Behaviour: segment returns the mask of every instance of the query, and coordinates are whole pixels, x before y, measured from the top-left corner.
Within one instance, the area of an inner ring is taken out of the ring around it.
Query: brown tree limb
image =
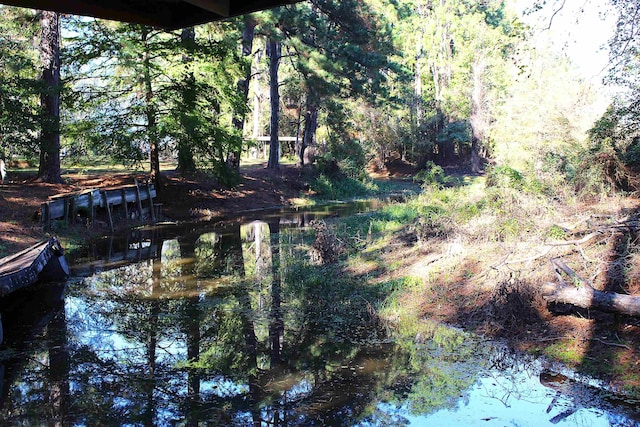
[[[551,261],[559,283],[546,283],[542,286],[541,293],[544,299],[549,302],[567,304],[586,309],[594,309],[607,312],[618,313],[640,318],[640,296],[636,296],[609,292],[600,291],[593,288],[589,282],[581,278],[560,259],[552,259]],[[562,273],[566,274],[571,279],[570,283],[565,282],[562,276]]]
[[[608,312],[624,314],[635,317],[640,317],[640,296],[635,296],[601,291],[585,286],[578,287],[574,286],[548,282],[543,285],[541,291],[543,298],[549,302],[568,304],[587,309],[595,309]]]
[[[550,242],[546,244],[549,246],[556,246],[575,245],[579,245],[583,244],[596,237],[602,234],[603,234],[603,232],[599,230],[594,232],[593,232],[579,239],[568,241],[564,241]]]

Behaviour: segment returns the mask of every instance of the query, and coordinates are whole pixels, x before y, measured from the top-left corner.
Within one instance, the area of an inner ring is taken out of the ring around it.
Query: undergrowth
[[[422,193],[403,202],[392,203],[377,211],[337,220],[333,225],[338,236],[348,242],[348,259],[342,264],[364,276],[356,277],[365,281],[378,292],[377,315],[402,339],[422,341],[435,339],[439,327],[430,318],[464,326],[483,334],[525,341],[553,332],[553,327],[548,324],[553,318],[540,294],[536,291],[543,282],[556,280],[549,259],[557,257],[565,259],[578,273],[593,278],[608,259],[611,242],[605,239],[599,245],[586,245],[580,248],[561,242],[579,237],[582,218],[620,215],[620,199],[599,193],[600,200],[609,200],[601,205],[584,205],[585,193],[572,192],[569,188],[559,189],[556,181],[548,177],[534,179],[529,175],[506,167],[494,169],[486,179],[478,177],[460,186],[446,186],[425,179]],[[550,340],[547,355],[567,363],[566,354],[557,352]],[[566,339],[578,346],[584,345],[569,335]],[[611,373],[595,370],[588,373],[607,375]],[[585,362],[580,367],[590,369]]]

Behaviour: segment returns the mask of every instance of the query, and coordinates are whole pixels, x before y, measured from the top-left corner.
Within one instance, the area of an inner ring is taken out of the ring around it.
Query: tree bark
[[[244,27],[242,35],[242,41],[241,45],[242,51],[242,56],[245,61],[243,65],[244,69],[244,76],[238,82],[238,90],[242,99],[242,105],[247,105],[249,87],[251,76],[251,61],[246,60],[252,55],[254,38],[257,21],[250,15],[246,15],[244,19]],[[229,155],[228,162],[235,171],[239,173],[240,165],[240,161],[242,146],[241,146]],[[240,112],[233,119],[233,124],[242,137],[244,127],[244,123],[246,115],[244,111]]]
[[[541,293],[544,299],[550,302],[573,305],[585,309],[591,309],[627,315],[635,317],[640,317],[640,296],[636,296],[596,290],[589,283],[582,279],[571,269],[559,259],[550,260],[554,267],[559,283],[546,283],[542,286]],[[571,279],[571,284],[567,284],[562,277],[563,272]]]
[[[182,62],[185,64],[186,71],[184,77],[184,82],[182,88],[182,109],[180,117],[183,135],[178,140],[178,163],[177,168],[182,175],[196,171],[196,169],[193,152],[193,137],[194,127],[192,118],[190,116],[194,113],[196,106],[196,92],[195,77],[193,72],[190,68],[194,58],[188,53],[195,42],[195,31],[193,27],[182,29],[181,36],[181,43],[183,48],[187,53],[183,54]]]
[[[594,309],[602,311],[617,313],[636,317],[640,317],[640,296],[629,295],[599,291],[587,285],[577,286],[554,283],[545,283],[542,288],[542,294],[544,299],[550,302],[569,304],[586,309]]]
[[[53,183],[61,183],[60,158],[60,59],[59,51],[60,29],[59,13],[48,11],[42,11],[40,20],[41,28],[40,54],[42,65],[42,73],[41,78],[43,85],[40,101],[43,116],[40,147],[39,178],[46,182]]]
[[[480,60],[473,64],[472,68],[473,78],[472,107],[470,122],[472,130],[471,153],[471,167],[473,173],[480,173],[480,152],[486,126],[484,118],[484,106],[483,106],[485,94],[482,78],[486,68],[484,61]]]
[[[155,103],[155,97],[152,84],[150,50],[148,43],[148,32],[143,32],[142,39],[144,45],[143,66],[144,89],[146,104],[147,129],[150,155],[150,179],[155,185],[158,192],[161,188],[159,153],[159,139],[157,121],[157,115]]]
[[[279,92],[278,73],[281,55],[281,43],[271,37],[268,44],[269,53],[270,95],[271,116],[270,125],[270,150],[268,162],[268,168],[273,169],[278,169],[280,152],[279,141]]]
[[[269,316],[269,330],[270,356],[271,368],[274,368],[282,363],[282,352],[284,344],[284,326],[283,311],[281,306],[282,302],[281,266],[280,253],[280,232],[278,220],[269,222],[270,241],[272,261],[272,275],[271,298],[271,304]]]
[[[302,141],[299,148],[299,157],[301,166],[305,166],[305,150],[309,147],[313,146],[318,123],[318,106],[314,96],[308,92],[307,96],[305,114],[305,120]]]

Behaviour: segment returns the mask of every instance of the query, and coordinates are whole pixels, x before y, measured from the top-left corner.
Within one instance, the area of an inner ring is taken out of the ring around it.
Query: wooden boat
[[[52,237],[27,249],[10,256],[0,259],[0,298],[1,298],[17,290],[31,285],[37,282],[64,281],[69,275],[69,268],[63,254],[63,249],[56,238]]]

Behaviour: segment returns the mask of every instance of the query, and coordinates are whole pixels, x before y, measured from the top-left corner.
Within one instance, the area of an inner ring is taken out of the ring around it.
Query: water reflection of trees
[[[194,230],[171,238],[154,237],[146,246],[158,248],[145,260],[98,273],[70,287],[65,307],[32,353],[32,360],[48,361],[24,365],[20,387],[16,387],[1,412],[5,415],[19,407],[18,420],[60,420],[64,423],[92,425],[100,424],[263,425],[401,425],[407,422],[399,408],[405,408],[409,414],[428,414],[443,408],[453,408],[473,383],[478,369],[491,361],[482,345],[446,327],[428,343],[390,342],[373,309],[382,297],[381,290],[346,275],[335,266],[311,266],[305,262],[310,238],[304,231],[273,220],[226,227],[205,233]]]

